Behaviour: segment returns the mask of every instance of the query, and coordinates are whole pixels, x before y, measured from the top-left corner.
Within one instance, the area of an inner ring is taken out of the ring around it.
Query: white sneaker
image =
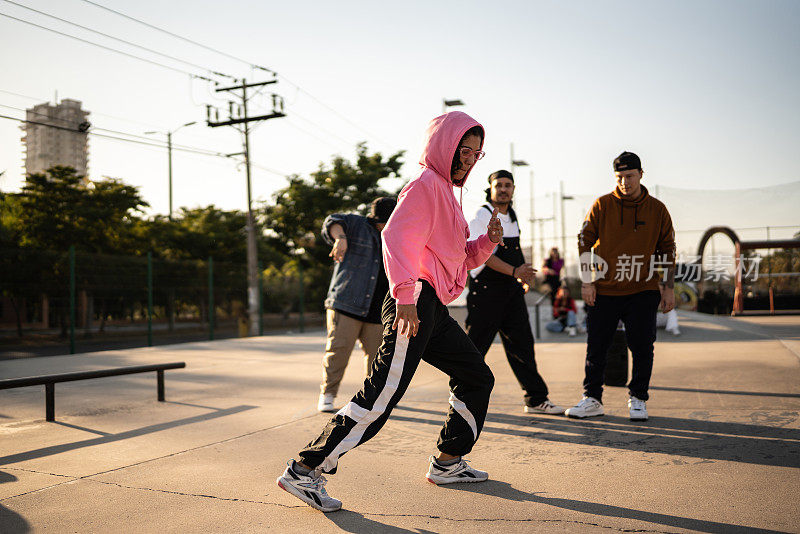
[[[628,402],[630,418],[631,421],[646,421],[648,418],[648,414],[646,408],[646,403],[645,401],[633,396],[630,396]]]
[[[604,415],[604,407],[598,400],[592,397],[583,397],[581,401],[575,406],[566,410],[565,413],[568,417],[575,418],[583,418]]]
[[[572,326],[567,328],[569,336],[572,337],[576,336],[576,327]]]
[[[314,477],[314,470],[308,475],[301,475],[293,470],[293,460],[289,460],[286,468],[282,476],[277,479],[277,485],[282,489],[293,495],[307,504],[314,508],[324,512],[330,512],[339,510],[342,505],[341,501],[333,498],[328,495],[324,487],[327,481],[325,477],[320,474]]]
[[[430,462],[429,469],[426,475],[428,481],[437,485],[453,483],[471,483],[484,481],[488,479],[488,473],[473,468],[468,465],[468,461],[462,457],[459,462],[448,466],[442,466],[437,463],[434,456],[430,456]]]
[[[317,408],[319,412],[335,412],[336,410],[333,403],[334,403],[335,396],[331,394],[321,394],[319,397],[318,404]]]
[[[671,333],[674,336],[680,336],[681,334],[681,333],[678,327],[675,327],[671,329],[667,329],[667,332]]]
[[[548,398],[540,404],[535,406],[524,405],[524,413],[544,414],[553,415],[559,415],[564,414],[565,410],[563,407],[553,404]]]

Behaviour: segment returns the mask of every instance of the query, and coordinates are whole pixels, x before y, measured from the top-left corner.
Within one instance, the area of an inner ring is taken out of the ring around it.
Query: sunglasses
[[[469,157],[470,155],[474,155],[475,159],[478,160],[482,159],[485,155],[485,151],[479,150],[475,151],[468,147],[462,146],[458,148],[460,156],[463,158]]]

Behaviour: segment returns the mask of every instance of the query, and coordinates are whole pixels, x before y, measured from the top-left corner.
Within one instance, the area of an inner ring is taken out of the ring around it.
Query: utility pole
[[[575,199],[571,196],[564,195],[564,188],[563,179],[560,182],[560,188],[559,195],[561,206],[561,231],[562,243],[561,256],[566,262],[567,254],[566,236],[565,211],[565,201]]]
[[[243,77],[241,83],[233,86],[217,88],[215,92],[231,92],[240,102],[229,101],[229,116],[228,120],[219,121],[219,110],[215,108],[215,120],[211,120],[211,106],[207,104],[207,123],[208,127],[233,126],[243,134],[244,154],[247,185],[247,221],[246,225],[247,241],[247,280],[249,333],[253,336],[258,335],[259,328],[258,313],[259,306],[258,273],[258,264],[255,220],[252,209],[251,169],[249,138],[249,123],[277,118],[285,117],[282,97],[272,93],[273,113],[252,117],[248,116],[248,99],[247,88],[261,87],[276,83],[278,79],[248,84]],[[242,128],[235,127],[241,123]]]

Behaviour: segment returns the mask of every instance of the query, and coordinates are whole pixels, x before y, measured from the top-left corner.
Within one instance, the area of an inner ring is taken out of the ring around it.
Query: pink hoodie
[[[469,230],[460,205],[454,196],[450,173],[452,161],[461,138],[473,126],[483,127],[466,113],[454,111],[433,119],[428,128],[428,139],[420,161],[423,168],[419,176],[405,186],[398,196],[398,203],[382,233],[384,262],[393,297],[401,304],[414,304],[414,287],[419,279],[427,280],[433,287],[440,301],[447,305],[460,295],[465,286],[468,270],[483,264],[491,255],[495,247],[486,234],[468,242]],[[466,182],[470,169],[465,175],[460,187]]]

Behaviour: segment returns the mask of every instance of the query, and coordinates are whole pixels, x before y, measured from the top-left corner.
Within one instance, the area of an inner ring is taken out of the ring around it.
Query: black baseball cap
[[[614,171],[617,172],[632,170],[642,170],[641,160],[635,153],[624,151],[613,161]]]
[[[488,182],[490,183],[495,180],[501,178],[507,178],[514,182],[514,178],[512,173],[506,170],[499,170],[490,174],[488,178]]]

